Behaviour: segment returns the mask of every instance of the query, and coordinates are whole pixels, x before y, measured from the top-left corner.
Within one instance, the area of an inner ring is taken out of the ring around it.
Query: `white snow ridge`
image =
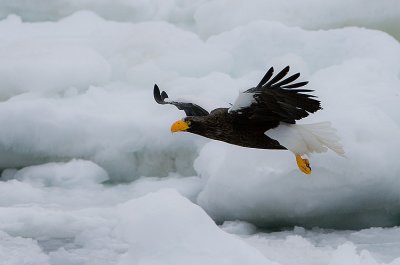
[[[63,0],[45,1],[0,1],[0,265],[107,265],[116,264],[165,265],[230,264],[317,265],[400,265],[400,164],[398,160],[400,145],[400,2],[396,0],[372,1],[343,0],[327,2],[322,0],[288,1],[257,0],[241,1],[214,0],[126,1]],[[304,176],[298,169],[291,151],[262,150],[243,148],[183,133],[172,135],[169,129],[172,123],[186,115],[172,106],[160,106],[152,99],[155,82],[174,99],[189,95],[210,110],[219,106],[238,109],[251,103],[252,98],[237,97],[237,93],[255,86],[270,67],[280,70],[287,65],[309,82],[306,87],[320,100],[323,109],[301,121],[284,134],[281,126],[266,134],[285,143],[293,152],[315,153],[310,158],[313,174]],[[204,103],[203,98],[214,99]]]

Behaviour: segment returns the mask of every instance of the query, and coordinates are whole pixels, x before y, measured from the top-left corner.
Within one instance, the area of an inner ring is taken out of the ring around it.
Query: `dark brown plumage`
[[[214,110],[209,113],[201,107],[193,103],[170,101],[166,92],[161,92],[156,84],[154,87],[154,97],[157,103],[162,104],[170,104],[175,105],[179,109],[184,110],[187,116],[178,124],[174,124],[171,131],[185,131],[203,136],[212,139],[217,140],[244,147],[264,149],[287,149],[277,141],[268,137],[265,133],[268,130],[276,127],[282,122],[293,124],[298,120],[303,118],[321,109],[320,102],[307,93],[314,90],[302,89],[297,89],[309,83],[305,82],[292,83],[300,76],[299,72],[284,79],[289,70],[288,66],[272,78],[274,70],[270,68],[257,86],[247,90],[242,94],[251,98],[251,104],[235,108],[235,104],[230,108],[219,108]]]
[[[184,118],[183,120],[190,123],[190,127],[185,131],[200,135],[210,139],[217,140],[244,147],[264,149],[287,149],[280,145],[278,141],[271,139],[263,133],[272,127],[276,127],[277,125],[270,123],[239,122],[235,122],[236,117],[228,112],[228,108],[220,108],[213,110],[208,116],[189,116]]]

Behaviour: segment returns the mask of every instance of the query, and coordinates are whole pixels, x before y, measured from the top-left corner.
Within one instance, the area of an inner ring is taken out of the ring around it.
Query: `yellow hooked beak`
[[[177,121],[176,122],[172,124],[171,128],[171,132],[173,133],[182,131],[186,131],[188,128],[189,130],[190,122],[188,121],[179,120]]]

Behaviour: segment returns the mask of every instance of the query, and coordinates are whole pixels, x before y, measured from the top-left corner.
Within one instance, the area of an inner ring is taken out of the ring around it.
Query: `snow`
[[[15,179],[21,182],[30,183],[34,185],[50,187],[77,188],[85,187],[101,183],[109,179],[107,172],[97,165],[90,161],[77,160],[73,160],[67,163],[50,163],[34,166],[27,167],[15,172],[15,170],[4,170],[1,177],[5,180],[10,180]]]
[[[117,211],[119,215],[123,216],[120,224],[118,224],[116,233],[121,235],[129,244],[129,250],[122,258],[120,264],[171,264],[241,264],[249,262],[253,264],[275,264],[270,262],[256,250],[250,247],[240,240],[220,230],[204,211],[199,207],[178,195],[175,191],[165,190],[144,196],[136,200],[130,201],[118,206]]]
[[[400,4],[395,0],[387,0],[380,2],[363,2],[358,0],[342,1],[337,1],[328,3],[318,0],[308,0],[300,2],[296,2],[285,0],[278,3],[272,0],[264,1],[263,0],[239,1],[217,0],[219,1],[208,1],[197,9],[195,13],[196,26],[201,34],[209,35],[216,34],[233,29],[242,25],[261,20],[278,21],[290,26],[298,26],[308,29],[328,29],[352,25],[363,27],[368,27],[380,29],[391,29],[391,23],[399,21]],[[398,36],[399,32],[398,29],[392,29],[393,33]],[[208,19],[211,15],[214,19]]]
[[[281,264],[378,264],[382,264],[377,259],[383,260],[385,264],[389,264],[393,265],[398,264],[399,259],[392,260],[392,256],[398,256],[399,243],[397,239],[398,235],[398,229],[392,228],[374,228],[357,231],[328,231],[319,229],[315,229],[308,231],[300,227],[296,227],[292,230],[283,232],[261,233],[254,235],[241,236],[246,242],[255,247],[272,260]],[[291,255],[287,255],[287,249],[290,249]],[[375,243],[367,243],[367,237],[369,241]],[[385,251],[386,255],[382,255]]]
[[[399,265],[400,166],[397,160],[400,146],[400,60],[399,1],[393,0],[365,3],[359,0],[324,2],[319,0],[293,1],[160,0],[134,1],[55,0],[51,2],[14,0],[0,3],[0,250],[1,264],[248,264],[338,264]],[[169,130],[171,123],[183,117],[184,113],[173,106],[162,106],[153,101],[152,89],[155,82],[173,98],[194,99],[207,109],[248,103],[235,101],[239,92],[255,86],[269,68],[281,69],[289,64],[293,73],[301,72],[301,81],[311,81],[307,86],[321,100],[323,109],[300,122],[305,124],[329,121],[337,131],[345,150],[346,159],[331,152],[310,156],[312,175],[307,177],[297,169],[294,156],[290,152],[247,149],[205,139],[191,134],[172,135]]]
[[[50,264],[48,256],[43,253],[35,240],[18,237],[13,237],[1,231],[0,236],[0,255],[2,259],[2,264],[24,264],[41,265],[45,265]]]
[[[14,43],[11,51],[8,47],[4,47],[0,52],[2,60],[0,67],[1,79],[1,85],[6,89],[2,91],[2,97],[7,98],[17,93],[21,93],[29,91],[46,91],[55,92],[62,91],[66,87],[73,87],[76,89],[81,89],[91,85],[96,85],[103,84],[109,81],[110,71],[110,67],[106,60],[96,52],[91,49],[80,47],[67,46],[60,44],[49,44],[31,41],[22,41],[19,43]]]

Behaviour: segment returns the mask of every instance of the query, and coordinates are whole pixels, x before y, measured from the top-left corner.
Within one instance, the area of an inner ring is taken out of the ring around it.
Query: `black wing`
[[[314,91],[312,90],[298,88],[304,86],[309,82],[302,82],[292,83],[300,76],[300,72],[287,77],[286,76],[290,69],[288,65],[274,77],[273,76],[274,71],[273,67],[270,68],[257,86],[242,93],[248,93],[252,94],[254,100],[250,105],[242,108],[236,109],[232,107],[229,113],[235,116],[235,121],[244,121],[249,119],[255,122],[272,122],[279,123],[280,121],[288,123],[295,124],[297,120],[307,117],[309,113],[313,113],[321,109],[320,102],[314,98],[315,96],[306,93]]]
[[[154,88],[154,98],[157,103],[162,104],[170,104],[176,106],[179,110],[184,110],[187,116],[206,116],[210,113],[201,107],[193,103],[180,102],[172,101],[165,101],[165,99],[169,97],[165,91],[162,91],[160,94],[160,90],[159,88],[155,83]]]

